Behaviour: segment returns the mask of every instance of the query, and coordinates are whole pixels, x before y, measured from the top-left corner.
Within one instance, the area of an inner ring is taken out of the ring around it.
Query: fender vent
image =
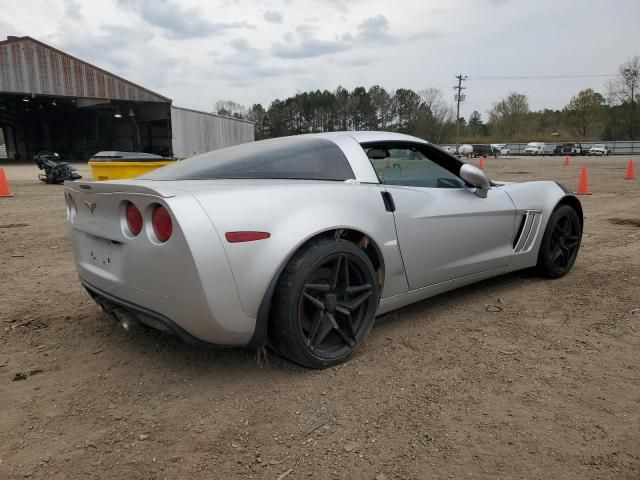
[[[514,239],[514,253],[521,253],[528,252],[532,247],[538,235],[541,222],[541,210],[525,210],[522,218],[518,232]]]
[[[521,237],[522,233],[526,220],[527,217],[526,214],[522,216],[516,235],[514,236],[513,243],[513,247],[515,251],[515,249],[517,244]]]

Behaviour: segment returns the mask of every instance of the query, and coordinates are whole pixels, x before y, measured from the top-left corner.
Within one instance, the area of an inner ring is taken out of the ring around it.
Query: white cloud
[[[268,11],[264,13],[263,17],[267,22],[274,23],[282,23],[283,21],[283,17],[281,13],[276,11]]]
[[[246,21],[214,22],[207,19],[201,8],[183,7],[181,3],[170,0],[117,0],[120,5],[125,7],[137,14],[147,23],[165,30],[171,38],[179,39],[203,37],[225,33],[230,30],[255,27]]]
[[[288,59],[298,59],[309,58],[338,53],[360,47],[368,47],[383,44],[387,46],[396,43],[399,39],[391,35],[387,18],[381,14],[366,19],[357,25],[355,36],[350,32],[344,33],[334,40],[329,40],[316,38],[319,28],[313,25],[303,24],[296,26],[296,31],[302,39],[297,43],[291,42],[292,36],[284,43],[275,41],[270,52],[277,57]]]
[[[0,20],[0,38],[9,35],[30,35],[171,98],[179,105],[208,110],[222,97],[248,105],[258,102],[268,105],[274,98],[285,98],[301,90],[380,85],[389,89],[438,87],[452,100],[453,76],[459,73],[475,76],[613,73],[626,58],[639,53],[640,31],[635,24],[640,15],[640,3],[636,0],[616,0],[616,22],[601,22],[601,5],[578,0],[527,2],[500,0],[395,0],[272,0],[267,5],[256,0],[224,0],[220,3],[197,0],[32,0],[27,2],[0,0],[0,11],[11,13]],[[487,80],[471,77],[467,83],[467,101],[463,106],[464,116],[476,109],[484,113],[496,99],[514,89],[528,94],[533,108],[560,107],[581,88],[602,89],[606,79],[573,79],[553,81]]]
[[[351,47],[347,42],[339,41],[330,41],[315,39],[302,39],[298,44],[289,45],[281,43],[275,43],[271,51],[276,57],[287,59],[298,59],[315,57],[339,52],[347,50]]]

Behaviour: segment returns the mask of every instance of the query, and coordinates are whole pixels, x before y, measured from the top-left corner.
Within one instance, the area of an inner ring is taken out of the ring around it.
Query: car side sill
[[[378,316],[403,307],[408,305],[460,287],[474,283],[478,281],[493,277],[498,276],[506,272],[508,266],[506,266],[442,282],[417,289],[394,296],[381,299],[376,315]]]

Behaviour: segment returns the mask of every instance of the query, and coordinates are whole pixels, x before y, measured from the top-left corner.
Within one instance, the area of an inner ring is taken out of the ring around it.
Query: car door
[[[377,173],[383,188],[391,196],[395,209],[395,218],[398,240],[410,289],[416,289],[482,272],[506,268],[513,253],[513,239],[515,227],[515,206],[508,195],[499,187],[492,188],[485,199],[474,194],[475,189],[467,187],[457,174],[461,165],[458,160],[427,145],[408,143],[403,144],[363,145]]]

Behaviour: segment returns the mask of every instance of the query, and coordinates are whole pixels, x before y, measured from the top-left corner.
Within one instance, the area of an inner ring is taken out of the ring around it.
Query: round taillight
[[[172,219],[167,209],[161,205],[156,205],[153,210],[152,215],[152,225],[156,238],[161,242],[166,242],[172,234]]]
[[[125,208],[125,215],[127,223],[128,228],[130,232],[133,236],[137,236],[142,229],[143,224],[143,220],[142,215],[139,209],[132,203],[128,202]]]

